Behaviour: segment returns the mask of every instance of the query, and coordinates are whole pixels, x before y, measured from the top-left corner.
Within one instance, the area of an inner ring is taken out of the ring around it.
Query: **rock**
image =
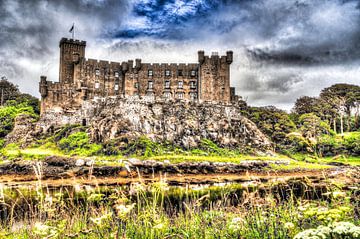
[[[127,160],[130,164],[134,166],[139,165],[143,164],[142,163],[142,161],[136,158],[128,158]]]
[[[36,136],[41,133],[41,129],[37,127],[36,126],[35,119],[31,116],[27,114],[20,114],[22,115],[18,115],[15,119],[14,129],[5,137],[6,144],[15,143],[21,143],[21,147],[25,147],[33,143]]]
[[[85,165],[85,161],[83,159],[79,159],[75,161],[77,162],[74,164],[78,167],[84,166]]]
[[[93,159],[91,160],[86,161],[86,166],[89,166],[90,167],[94,165],[95,161]]]

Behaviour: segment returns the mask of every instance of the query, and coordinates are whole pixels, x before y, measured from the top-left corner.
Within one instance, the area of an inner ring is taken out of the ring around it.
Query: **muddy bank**
[[[127,184],[139,180],[153,181],[165,176],[174,185],[178,184],[191,183],[238,182],[248,181],[254,179],[261,181],[271,180],[272,177],[289,177],[293,178],[306,176],[311,177],[321,176],[325,173],[331,175],[346,167],[336,167],[326,170],[272,170],[268,161],[244,161],[238,164],[233,163],[207,162],[185,162],[173,164],[166,160],[162,161],[146,160],[142,161],[138,159],[131,158],[118,162],[118,166],[103,166],[94,164],[94,161],[90,159],[80,159],[51,156],[42,161],[13,161],[0,165],[0,183],[4,183],[29,182],[29,183],[36,182],[39,178],[51,181],[51,184],[71,184],[76,181],[80,183],[109,185],[116,184]],[[290,162],[284,161],[271,161],[272,164],[287,164]]]
[[[125,178],[139,175],[143,176],[147,176],[155,174],[186,174],[191,175],[206,174],[235,174],[247,172],[262,172],[270,168],[269,162],[263,161],[245,161],[239,164],[230,163],[194,162],[187,162],[172,164],[166,160],[163,162],[151,160],[145,160],[143,161],[133,158],[121,161],[118,166],[102,166],[94,164],[94,161],[90,159],[77,159],[52,156],[42,161],[13,161],[0,165],[0,175],[13,175],[34,177],[39,176],[43,179],[53,178],[51,179],[78,177],[91,175],[97,177],[121,177]],[[41,175],[36,175],[36,171],[41,173]],[[277,162],[280,164],[284,162]]]

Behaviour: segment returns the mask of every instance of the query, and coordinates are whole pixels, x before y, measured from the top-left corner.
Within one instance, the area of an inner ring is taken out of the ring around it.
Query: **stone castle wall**
[[[203,51],[198,51],[198,63],[188,64],[156,64],[142,63],[140,59],[134,61],[130,60],[126,62],[112,62],[90,59],[85,59],[85,52],[86,42],[63,38],[60,42],[60,55],[59,82],[55,83],[47,80],[44,76],[41,77],[40,86],[40,90],[42,98],[42,112],[57,108],[62,109],[78,109],[83,101],[103,97],[124,95],[124,97],[137,95],[141,97],[145,96],[157,99],[183,99],[191,101],[212,101],[229,103],[234,97],[235,90],[231,90],[230,83],[230,65],[232,62],[232,51],[227,52],[226,56],[219,56],[216,54],[207,57]]]

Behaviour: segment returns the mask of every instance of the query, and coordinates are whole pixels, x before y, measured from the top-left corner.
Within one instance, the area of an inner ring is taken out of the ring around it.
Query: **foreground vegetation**
[[[190,238],[320,238],[360,238],[359,199],[358,189],[354,187],[346,193],[341,190],[341,185],[328,182],[326,187],[318,188],[308,181],[268,185],[265,189],[254,184],[204,187],[191,189],[187,187],[170,187],[164,180],[148,185],[137,183],[128,187],[105,188],[76,185],[72,188],[61,188],[54,191],[47,187],[39,180],[35,189],[20,189],[14,190],[2,187],[0,191],[0,211],[1,221],[0,232],[1,238]]]

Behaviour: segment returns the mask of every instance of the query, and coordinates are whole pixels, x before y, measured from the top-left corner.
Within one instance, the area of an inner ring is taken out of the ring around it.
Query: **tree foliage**
[[[17,85],[15,85],[9,81],[8,81],[6,77],[2,76],[0,82],[0,103],[1,105],[5,104],[8,100],[16,100],[17,97],[21,94],[19,90]]]
[[[268,136],[273,142],[277,144],[277,149],[281,148],[283,145],[287,145],[290,143],[286,135],[296,129],[296,126],[288,114],[284,111],[277,108],[273,106],[269,106],[265,107],[250,107],[247,114],[248,118],[254,122],[258,126],[260,130]]]

